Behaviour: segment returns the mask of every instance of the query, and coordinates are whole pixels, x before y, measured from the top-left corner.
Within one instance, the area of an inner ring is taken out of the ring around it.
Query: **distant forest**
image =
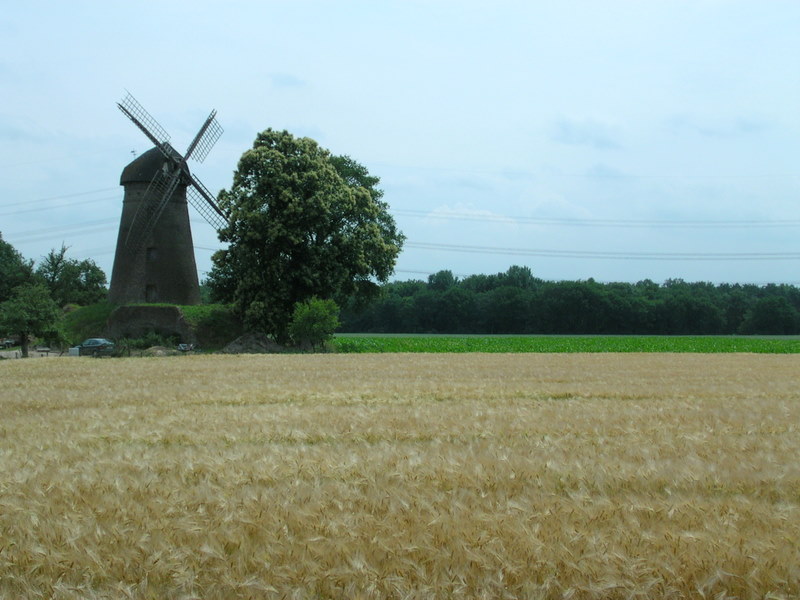
[[[591,279],[584,281],[547,281],[534,277],[528,267],[512,266],[508,271],[494,275],[474,275],[459,280],[447,269],[429,276],[427,281],[414,280],[384,284],[381,297],[365,308],[344,307],[341,317],[343,332],[386,333],[511,334],[634,334],[677,335],[762,334],[777,335],[800,334],[800,288],[790,285],[756,285],[693,283],[674,278],[661,284],[646,280],[635,283],[600,283]]]

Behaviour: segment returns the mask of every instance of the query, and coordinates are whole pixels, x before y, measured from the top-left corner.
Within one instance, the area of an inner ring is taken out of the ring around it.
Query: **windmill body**
[[[124,197],[118,237],[109,293],[109,301],[114,304],[149,303],[159,302],[184,305],[198,304],[200,300],[199,286],[190,225],[185,181],[179,181],[157,221],[147,232],[136,250],[132,251],[126,244],[135,228],[137,216],[141,217],[148,205],[154,201],[152,197],[153,181],[163,170],[166,159],[161,149],[156,147],[139,156],[123,170],[119,184],[124,187]]]
[[[206,188],[188,169],[187,160],[191,158],[202,162],[222,132],[213,110],[182,157],[169,143],[169,136],[130,94],[117,106],[156,146],[125,166],[119,182],[125,189],[121,219],[108,299],[115,304],[146,303],[195,304],[201,302],[188,209],[188,202],[216,229],[225,227],[227,218]]]

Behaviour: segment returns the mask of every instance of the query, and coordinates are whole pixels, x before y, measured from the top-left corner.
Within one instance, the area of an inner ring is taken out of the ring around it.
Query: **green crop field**
[[[421,352],[443,353],[485,352],[490,353],[588,353],[611,352],[716,353],[754,353],[785,354],[800,353],[800,338],[794,336],[776,337],[726,336],[478,336],[384,335],[337,335],[333,343],[334,350],[343,353]]]

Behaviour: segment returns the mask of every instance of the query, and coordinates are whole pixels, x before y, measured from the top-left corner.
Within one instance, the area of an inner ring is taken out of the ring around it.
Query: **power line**
[[[79,257],[90,258],[94,256],[111,254],[115,252],[117,248],[113,247],[103,246],[105,247],[100,247],[83,250],[78,253]]]
[[[106,192],[114,190],[118,190],[119,186],[115,186],[115,187],[93,190],[49,197],[32,200],[28,200],[4,203],[0,203],[0,207],[4,207],[20,205],[28,205],[47,202],[54,200],[57,200],[89,195],[97,193]]]
[[[540,249],[509,248],[429,243],[421,243],[407,242],[405,246],[411,248],[430,250],[466,253],[491,254],[556,258],[570,258],[620,260],[696,261],[751,261],[800,260],[800,252],[750,253],[661,253],[653,252],[643,253]]]
[[[684,179],[688,180],[707,179],[780,179],[800,177],[800,173],[779,172],[767,173],[656,173],[627,173],[619,171],[581,172],[558,172],[551,170],[540,170],[536,171],[522,167],[503,167],[489,168],[477,166],[443,166],[399,164],[382,161],[374,161],[372,165],[408,171],[421,171],[462,173],[472,175],[492,175],[518,178],[523,177],[539,179],[553,178],[614,180],[639,179]]]
[[[119,217],[87,221],[67,225],[63,225],[45,228],[39,228],[23,231],[19,231],[11,233],[4,232],[4,237],[12,240],[16,243],[27,243],[50,240],[61,235],[71,235],[101,232],[115,230],[117,226],[109,227],[109,225],[119,223]],[[210,250],[216,250],[219,248],[208,248],[196,246],[197,249]],[[199,221],[193,220],[192,222],[208,224],[206,221]]]
[[[572,258],[606,260],[694,261],[773,261],[800,260],[800,252],[773,252],[761,253],[745,252],[723,253],[675,252],[622,252],[579,250],[564,250],[533,248],[517,248],[419,242],[410,241],[405,244],[407,248],[437,251],[483,254],[541,257],[548,258]],[[18,243],[28,243],[49,240],[60,234],[76,235],[108,231],[110,223],[116,223],[118,219],[108,218],[66,225],[29,230],[5,235]],[[198,250],[214,251],[221,249],[202,246],[194,246]],[[86,192],[57,198],[71,197],[96,192]],[[627,221],[631,223],[646,223],[643,221]],[[705,223],[728,223],[723,221]],[[421,274],[431,274],[426,272],[417,272]],[[107,253],[104,247],[102,253]]]
[[[21,239],[11,238],[17,243],[31,243],[51,240],[55,237],[61,237],[56,234],[51,233],[49,234]],[[110,231],[106,225],[102,227],[97,227],[81,229],[77,229],[69,233],[74,236],[79,234],[82,235],[94,233],[100,233]]]
[[[47,228],[40,228],[16,233],[6,234],[6,237],[13,240],[17,243],[26,243],[49,240],[60,235],[72,235],[93,233],[97,233],[111,230],[110,224],[119,222],[117,218],[104,219]]]
[[[16,163],[5,163],[0,166],[0,168],[15,168],[28,165],[52,162],[61,162],[70,159],[80,158],[89,156],[93,156],[101,154],[106,154],[108,150],[98,150],[94,151],[77,154],[71,154],[66,156],[42,158]]]
[[[446,220],[456,220],[518,224],[558,226],[593,227],[645,228],[718,228],[789,227],[800,227],[800,219],[772,220],[643,220],[629,219],[590,219],[508,216],[488,214],[484,215],[460,212],[434,213],[422,210],[403,209],[392,211],[395,215]]]
[[[115,223],[119,221],[118,217],[98,220],[82,222],[70,225],[63,225],[47,228],[39,228],[32,230],[17,232],[14,234],[9,234],[14,236],[37,235],[52,232],[66,231],[76,229],[104,224]]]
[[[550,226],[621,228],[771,228],[800,227],[800,219],[707,219],[603,219],[515,216],[458,212],[432,212],[424,210],[406,209],[393,209],[392,213],[397,216],[443,220],[456,220],[467,221]],[[0,203],[0,208],[23,206],[29,207],[58,200],[64,200],[114,190],[118,191],[118,187],[110,187],[25,201]],[[119,199],[119,193],[112,196],[66,203],[48,207],[48,209],[70,208],[75,206]],[[42,211],[43,208],[35,207],[1,213],[0,216],[11,216]],[[206,224],[205,221],[192,220],[192,222]]]
[[[112,196],[66,203],[53,206],[32,208],[8,212],[4,213],[0,213],[0,216],[10,216],[29,213],[34,213],[41,212],[45,210],[55,210],[63,208],[72,208],[76,206],[107,201],[112,200],[119,199],[118,195]]]

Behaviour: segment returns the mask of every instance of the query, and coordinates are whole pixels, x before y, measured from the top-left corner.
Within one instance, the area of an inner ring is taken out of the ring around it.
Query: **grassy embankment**
[[[540,598],[800,598],[800,398],[797,356],[737,354],[605,354],[418,354],[214,356],[104,360],[74,359],[3,362],[0,431],[0,598]]]

